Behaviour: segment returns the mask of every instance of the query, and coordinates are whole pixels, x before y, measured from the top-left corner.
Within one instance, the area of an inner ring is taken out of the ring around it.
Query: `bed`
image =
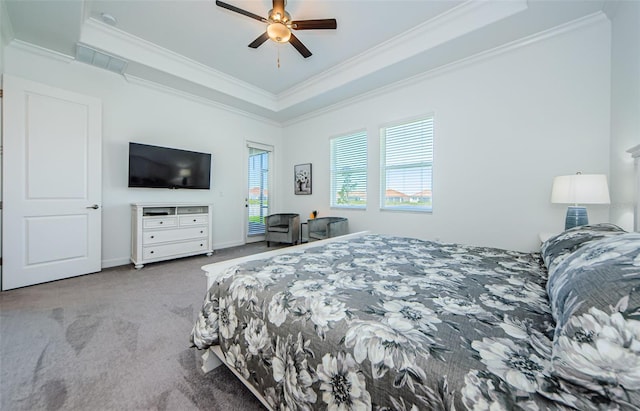
[[[244,379],[271,409],[313,409],[318,408],[355,409],[574,409],[635,408],[640,405],[640,295],[640,233],[627,233],[612,224],[578,227],[546,241],[540,255],[371,234],[360,234],[235,264],[216,274],[192,334],[192,343],[203,350],[216,345],[224,361]]]
[[[640,408],[640,232],[626,232],[613,224],[597,224],[570,229],[543,242],[540,253],[527,253],[366,233],[359,233],[206,266],[209,288],[191,336],[192,344],[203,351],[203,370],[225,363],[269,409],[483,410],[518,409],[636,410]]]

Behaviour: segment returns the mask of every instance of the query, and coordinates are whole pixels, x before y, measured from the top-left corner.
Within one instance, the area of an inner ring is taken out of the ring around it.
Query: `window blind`
[[[359,208],[366,208],[367,172],[367,135],[365,131],[354,134],[333,138],[330,145],[331,165],[331,207]]]
[[[261,149],[250,147],[249,152],[248,175],[248,196],[247,200],[248,214],[248,236],[261,235],[265,234],[265,218],[268,214],[269,208],[269,189],[268,185],[269,167],[269,152]]]
[[[381,129],[381,209],[432,211],[432,174],[433,152],[433,133],[434,125],[433,116],[424,119]]]

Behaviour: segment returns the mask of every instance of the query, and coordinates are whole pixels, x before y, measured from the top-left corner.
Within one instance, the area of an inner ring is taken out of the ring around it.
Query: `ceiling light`
[[[278,11],[274,11],[272,8],[268,13],[268,20],[271,22],[280,22],[286,24],[291,20],[291,18],[290,14],[286,11],[282,13]]]
[[[267,29],[267,33],[270,39],[274,41],[279,43],[283,43],[288,42],[291,36],[291,32],[289,28],[283,24],[278,22],[275,22],[268,25]]]

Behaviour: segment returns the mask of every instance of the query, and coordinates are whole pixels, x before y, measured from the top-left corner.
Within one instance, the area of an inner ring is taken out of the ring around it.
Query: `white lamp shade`
[[[572,204],[610,204],[610,199],[606,175],[596,174],[576,174],[574,175],[559,176],[554,178],[551,199],[551,203]]]
[[[281,23],[277,22],[267,25],[267,33],[270,39],[276,42],[280,43],[284,43],[288,42],[291,37],[291,32],[288,27]]]

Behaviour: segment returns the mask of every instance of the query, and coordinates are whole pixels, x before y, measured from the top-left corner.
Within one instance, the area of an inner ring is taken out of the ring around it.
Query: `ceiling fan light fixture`
[[[280,43],[284,43],[288,42],[291,37],[291,32],[289,28],[285,25],[279,22],[275,22],[267,25],[267,33],[270,39],[276,42]]]
[[[220,7],[256,20],[266,24],[266,31],[247,46],[255,50],[269,39],[278,43],[289,43],[305,58],[309,58],[312,54],[306,47],[291,31],[292,29],[299,30],[318,30],[337,29],[337,24],[336,19],[317,19],[292,21],[291,16],[286,10],[286,0],[272,0],[273,8],[269,11],[267,19],[261,16],[219,0],[215,0],[215,4]]]
[[[290,22],[291,18],[290,14],[288,12],[284,11],[284,13],[277,12],[272,9],[270,9],[268,15],[268,20],[271,22],[280,22],[286,24]]]

